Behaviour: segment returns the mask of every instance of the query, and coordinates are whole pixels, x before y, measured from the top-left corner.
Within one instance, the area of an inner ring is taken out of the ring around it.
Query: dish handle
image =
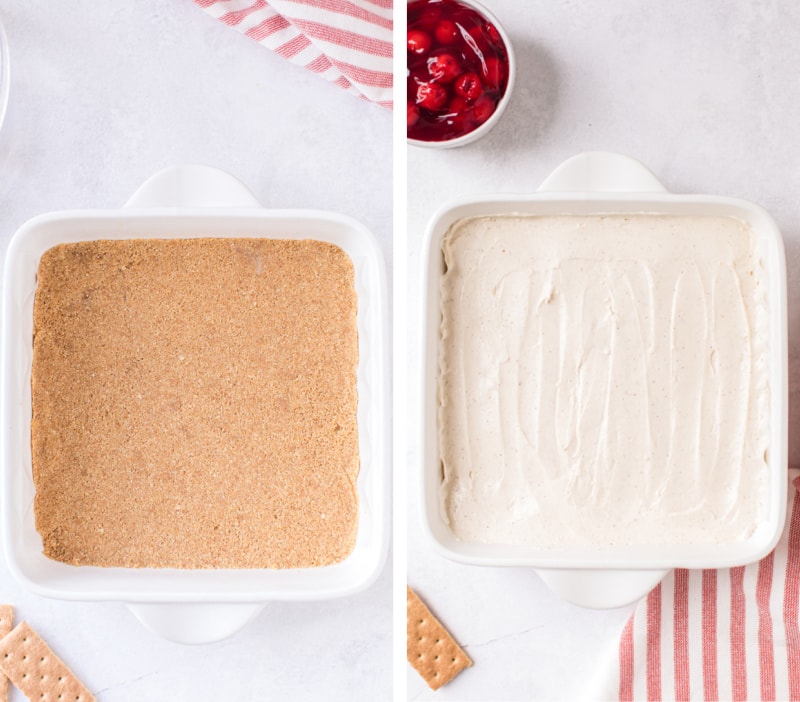
[[[146,628],[167,640],[181,644],[204,644],[213,643],[228,638],[240,630],[263,609],[264,604],[238,603],[128,603],[127,607]]]
[[[614,152],[593,151],[579,153],[560,164],[545,180],[539,188],[539,192],[665,192],[666,188],[646,166],[634,159]]]
[[[212,167],[199,165],[181,165],[167,168],[155,174],[142,184],[125,204],[125,208],[189,208],[200,207],[204,208],[227,207],[262,207],[259,202],[248,188],[240,181],[229,173]]]
[[[668,574],[670,570],[634,570],[592,569],[537,569],[537,573],[550,589],[565,600],[580,606],[593,609],[610,609],[628,605],[641,599],[651,590]]]
[[[128,208],[170,208],[261,207],[260,203],[244,184],[225,171],[203,165],[184,165],[167,168],[153,175],[140,186],[124,206]],[[229,637],[241,629],[263,609],[264,604],[212,603],[127,603],[128,608],[145,627],[165,639],[182,644],[199,644],[212,643]]]

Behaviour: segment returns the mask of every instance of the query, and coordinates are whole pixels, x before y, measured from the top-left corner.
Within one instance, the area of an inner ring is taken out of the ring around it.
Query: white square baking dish
[[[422,462],[421,500],[423,524],[432,544],[443,556],[465,563],[488,566],[536,566],[544,580],[567,599],[589,607],[608,607],[624,605],[645,593],[671,568],[723,568],[754,562],[770,552],[781,534],[785,516],[787,456],[787,336],[786,279],[783,242],[775,223],[764,210],[748,202],[728,198],[667,193],[655,177],[638,162],[616,154],[594,152],[577,155],[556,169],[536,194],[528,196],[502,195],[463,199],[449,204],[433,216],[426,234],[423,274],[422,395],[421,430]],[[541,549],[516,545],[491,545],[461,541],[452,533],[442,512],[440,495],[442,481],[437,426],[438,390],[438,359],[440,332],[440,281],[444,270],[442,240],[451,225],[462,218],[483,215],[522,214],[553,215],[558,214],[581,215],[612,213],[631,214],[644,213],[733,216],[750,224],[757,237],[768,280],[770,413],[768,465],[769,469],[768,515],[750,538],[739,543],[717,545],[629,546]]]
[[[115,211],[72,211],[41,215],[23,225],[15,234],[6,253],[3,299],[2,431],[3,539],[8,565],[15,577],[33,592],[48,597],[79,600],[114,600],[128,602],[146,625],[173,640],[193,642],[216,640],[235,632],[270,600],[318,600],[348,595],[367,587],[380,573],[388,548],[388,476],[389,454],[388,403],[388,309],[385,271],[382,256],[372,236],[363,226],[346,217],[325,212],[263,209],[241,182],[226,173],[206,167],[188,166],[165,170],[149,179],[122,209]],[[316,239],[339,245],[353,261],[358,302],[357,322],[359,355],[357,375],[360,472],[358,480],[359,518],[357,538],[353,553],[341,563],[321,568],[278,570],[197,570],[78,567],[50,560],[42,554],[42,541],[34,526],[30,431],[31,410],[32,312],[39,258],[46,250],[59,243],[101,239],[157,238],[192,238],[205,236]]]

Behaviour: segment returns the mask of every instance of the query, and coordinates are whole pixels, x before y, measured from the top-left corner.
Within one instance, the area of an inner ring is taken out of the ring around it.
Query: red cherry
[[[473,25],[468,30],[469,39],[464,38],[469,47],[471,52],[478,52],[484,56],[492,53],[492,49],[488,37],[484,34],[482,25]]]
[[[483,92],[483,87],[479,76],[475,73],[470,72],[461,74],[455,81],[454,85],[454,89],[457,94],[471,101],[475,100],[481,96]]]
[[[494,112],[496,107],[494,100],[487,96],[481,96],[475,103],[472,109],[472,115],[478,125],[482,124],[488,120]]]
[[[467,104],[466,99],[462,97],[457,95],[452,98],[448,103],[447,110],[448,114],[461,115],[467,108]]]
[[[420,115],[419,108],[412,103],[407,103],[407,128],[411,128],[418,122]]]
[[[422,83],[417,87],[416,104],[429,110],[438,110],[444,105],[447,99],[447,95],[446,91],[442,86],[435,83]]]
[[[409,23],[412,19],[415,25],[429,31],[433,30],[442,12],[441,4],[436,3],[436,4],[426,6],[415,18],[409,17]]]
[[[416,55],[422,55],[428,52],[431,48],[432,42],[431,36],[421,30],[410,30],[407,35],[407,51]]]
[[[501,48],[503,47],[503,42],[501,37],[496,27],[489,23],[484,24],[484,33],[492,43]]]
[[[460,34],[456,25],[453,21],[444,19],[437,24],[434,35],[438,43],[442,45],[450,45],[456,42],[460,35]]]
[[[461,68],[457,60],[452,54],[447,53],[443,53],[428,59],[428,71],[433,78],[442,83],[449,83],[461,73]]]
[[[487,87],[494,89],[500,89],[504,85],[506,78],[506,65],[499,57],[489,56],[485,61],[482,71]]]

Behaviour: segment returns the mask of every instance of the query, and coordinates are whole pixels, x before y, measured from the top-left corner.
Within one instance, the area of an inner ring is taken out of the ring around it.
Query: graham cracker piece
[[[28,624],[24,621],[0,640],[0,667],[8,677],[29,699],[39,702],[95,702],[95,697],[75,676]]]
[[[4,637],[12,630],[13,614],[13,606],[2,604],[0,607],[0,638]],[[7,702],[8,698],[8,679],[5,674],[0,673],[0,702]]]
[[[454,640],[450,634],[432,614],[415,593],[408,586],[407,591],[407,656],[409,662],[428,684],[431,689],[436,690],[450,681],[465,668],[472,666],[472,661]]]

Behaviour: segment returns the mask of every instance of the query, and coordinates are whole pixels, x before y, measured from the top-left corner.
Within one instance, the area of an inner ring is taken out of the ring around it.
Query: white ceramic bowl
[[[745,201],[712,196],[669,194],[650,171],[634,160],[615,154],[595,152],[576,155],[557,168],[533,196],[498,195],[449,203],[433,217],[427,230],[423,273],[422,420],[421,434],[423,451],[422,506],[424,527],[434,547],[447,558],[470,564],[489,566],[533,566],[553,589],[568,600],[585,606],[602,608],[620,606],[636,600],[656,585],[671,568],[724,568],[758,561],[774,547],[783,529],[786,506],[787,438],[787,329],[786,276],[783,244],[777,225],[763,209]],[[769,371],[770,381],[769,497],[767,518],[749,539],[741,543],[717,545],[634,546],[567,548],[549,550],[520,546],[468,543],[455,538],[441,513],[439,488],[441,480],[437,426],[438,349],[440,316],[440,280],[444,269],[440,242],[451,225],[460,218],[480,215],[522,213],[545,215],[559,214],[644,213],[733,216],[748,222],[757,236],[767,270],[770,307]]]
[[[386,280],[382,256],[370,232],[348,217],[323,212],[263,209],[248,190],[230,175],[207,167],[189,166],[165,170],[148,180],[121,210],[56,212],[31,219],[16,232],[6,254],[3,297],[2,362],[2,522],[4,547],[9,568],[18,581],[38,595],[70,600],[115,600],[129,603],[135,614],[150,628],[169,639],[187,643],[207,642],[231,636],[271,600],[322,600],[351,594],[368,586],[380,573],[388,548],[388,468],[389,464],[388,319]],[[39,259],[46,250],[59,243],[98,239],[159,238],[191,238],[203,236],[320,239],[340,246],[354,262],[358,309],[359,362],[357,372],[359,446],[361,465],[357,486],[360,501],[358,534],[353,553],[341,563],[321,568],[277,570],[197,570],[78,567],[50,560],[42,554],[42,542],[34,523],[30,436],[33,303]]]
[[[427,141],[408,138],[407,143],[417,147],[436,149],[446,149],[460,147],[474,142],[487,134],[500,120],[510,100],[516,78],[516,61],[512,45],[506,31],[494,15],[482,5],[474,0],[457,0],[462,4],[470,7],[496,28],[505,46],[508,57],[508,79],[505,91],[494,112],[487,121],[474,130],[462,136],[442,141]],[[407,0],[407,4],[413,1]]]

